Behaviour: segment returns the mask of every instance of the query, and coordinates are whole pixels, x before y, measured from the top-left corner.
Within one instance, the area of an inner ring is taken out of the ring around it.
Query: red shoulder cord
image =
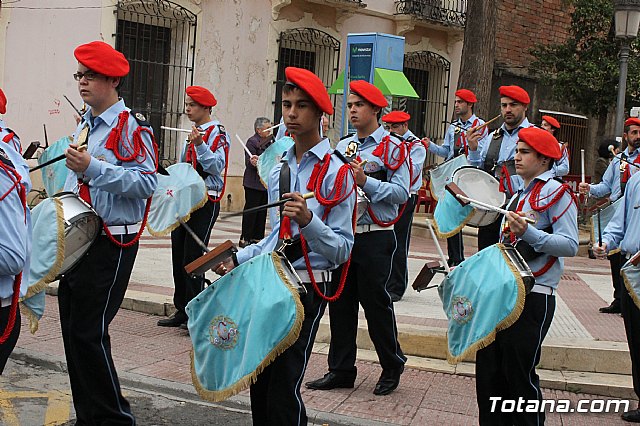
[[[407,155],[407,144],[403,142],[399,145],[392,141],[388,134],[383,138],[381,142],[374,150],[372,154],[379,157],[387,168],[395,172],[406,161]],[[401,217],[406,207],[407,203],[405,202],[399,209],[398,214],[394,219],[388,222],[384,222],[377,217],[370,205],[367,206],[367,210],[374,223],[383,227],[388,227],[395,224]],[[410,167],[409,175],[411,180],[412,167]],[[393,149],[390,149],[390,145],[393,145]]]
[[[13,132],[8,132],[8,134],[3,137],[2,140],[4,142],[8,144],[10,143],[15,136],[15,133]],[[19,153],[22,154],[22,146],[19,144],[15,144],[16,143],[13,144],[16,150],[18,150]],[[0,130],[1,131],[2,131],[1,127]]]
[[[565,192],[569,193],[571,197],[571,201],[565,209],[561,212],[559,216],[555,216],[551,218],[551,225],[557,222],[567,211],[570,207],[572,201],[578,205],[576,197],[570,187],[565,183],[546,196],[541,198],[540,195],[542,188],[545,186],[546,182],[542,181],[537,181],[528,196],[530,205],[533,210],[540,213],[544,212],[557,203],[563,196]],[[533,272],[533,277],[539,277],[548,271],[556,261],[557,257],[551,255],[549,259],[539,271]],[[519,203],[516,212],[521,212],[527,197],[526,195]],[[512,232],[510,238],[511,242],[515,243],[516,236]],[[541,206],[541,201],[551,198],[551,200],[546,204]]]
[[[129,112],[125,110],[120,113],[118,117],[118,123],[111,131],[104,148],[111,150],[119,161],[128,162],[135,161],[141,165],[146,159],[148,155],[153,155],[155,162],[155,170],[147,172],[143,171],[142,174],[153,174],[157,173],[158,159],[158,149],[153,132],[146,127],[140,126],[133,131],[133,142],[128,139],[128,124]],[[132,241],[126,243],[122,243],[116,240],[108,229],[108,225],[103,222],[103,228],[110,241],[117,246],[123,248],[127,248],[132,246],[138,242],[144,231],[150,208],[152,197],[149,197],[146,202],[145,210],[140,229]],[[140,134],[145,131],[151,138],[154,152],[150,153],[144,143]],[[120,148],[124,151],[125,155],[120,154]],[[126,141],[122,137],[123,132],[126,136]]]
[[[626,160],[625,161],[625,168],[621,181],[624,183],[628,182],[630,178],[631,174],[630,170],[630,166]],[[634,159],[633,163],[636,164],[640,164],[640,155],[639,155]]]
[[[223,186],[217,199],[208,195],[208,200],[214,203],[221,200],[225,192],[227,176],[229,151],[229,145],[226,140],[226,133],[225,136],[224,147],[223,147],[225,155],[225,166],[223,176]],[[189,144],[185,157],[186,161],[192,164],[193,168],[195,169],[197,165],[197,153],[194,144]],[[218,149],[223,134],[219,133],[216,137],[211,145],[211,151],[214,152]],[[203,139],[206,144],[212,132],[216,127],[215,125],[211,125],[205,132]]]
[[[334,185],[326,197],[321,193],[321,189],[330,165],[331,154],[327,153],[323,159],[315,165],[311,176],[307,185],[307,189],[314,192],[315,197],[320,205],[325,208],[322,218],[324,222],[333,207],[346,200],[356,191],[355,183],[355,179],[352,168],[347,164],[343,164],[338,171]],[[337,290],[333,296],[328,296],[323,293],[315,280],[309,258],[307,243],[301,232],[300,235],[301,245],[305,261],[306,268],[315,291],[324,301],[333,302],[339,298],[343,291],[351,259],[351,254],[343,266],[339,283]],[[352,228],[355,233],[357,205],[354,205],[354,210],[352,213]],[[348,186],[348,180],[349,174],[354,182],[350,189]]]
[[[0,338],[0,345],[5,343],[9,337],[15,325],[19,298],[20,288],[22,280],[22,271],[14,277],[13,292],[9,317],[7,325]],[[25,223],[26,221],[26,211],[27,207],[26,200],[26,192],[25,188],[21,183],[21,176],[16,170],[1,162],[0,163],[0,167],[9,177],[13,184],[6,193],[0,196],[0,201],[3,201],[13,190],[17,190],[25,215]]]

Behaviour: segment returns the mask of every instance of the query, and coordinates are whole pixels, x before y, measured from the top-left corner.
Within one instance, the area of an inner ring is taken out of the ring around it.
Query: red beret
[[[554,160],[559,160],[562,156],[557,139],[550,133],[540,128],[534,127],[522,128],[518,133],[519,140],[528,144],[533,149],[539,153]]]
[[[364,99],[373,105],[382,108],[387,107],[388,103],[386,99],[380,90],[372,84],[366,81],[362,80],[355,80],[351,81],[349,86],[351,91]]]
[[[0,114],[4,114],[6,113],[6,109],[7,99],[1,88],[0,91]]]
[[[553,127],[557,129],[560,129],[560,124],[554,117],[546,115],[545,115],[541,118]]]
[[[471,91],[467,89],[460,89],[455,92],[455,95],[463,100],[468,103],[476,103],[477,99],[474,93]]]
[[[301,90],[308,94],[319,109],[323,112],[332,115],[334,111],[332,104],[324,84],[315,74],[308,70],[294,67],[287,67],[285,70],[285,74],[287,81],[293,84]]]
[[[128,61],[122,53],[116,50],[108,44],[101,41],[94,41],[89,43],[78,46],[74,51],[74,55],[78,62],[95,72],[110,77],[123,77],[127,75],[130,69]]]
[[[518,86],[512,85],[514,86],[502,86],[498,89],[501,96],[509,97],[510,98],[517,102],[527,105],[530,103],[530,98],[528,93],[522,88]]]
[[[624,124],[625,127],[632,125],[640,126],[640,118],[632,117],[631,117],[627,119]]]
[[[410,120],[411,116],[407,113],[403,111],[393,111],[383,116],[382,117],[382,121],[388,123],[402,123],[407,122]]]
[[[186,94],[199,104],[205,107],[213,107],[217,105],[217,101],[212,93],[207,89],[201,86],[188,86],[186,89]]]

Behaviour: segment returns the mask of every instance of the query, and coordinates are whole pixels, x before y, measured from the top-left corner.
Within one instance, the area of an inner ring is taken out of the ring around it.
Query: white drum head
[[[452,177],[452,181],[461,188],[461,189],[469,198],[477,200],[496,207],[503,207],[506,203],[506,197],[505,193],[499,191],[499,182],[491,175],[483,170],[473,167],[462,167],[455,171]],[[478,227],[488,225],[496,220],[500,214],[496,212],[484,209],[480,206],[472,204],[476,212],[467,225]]]

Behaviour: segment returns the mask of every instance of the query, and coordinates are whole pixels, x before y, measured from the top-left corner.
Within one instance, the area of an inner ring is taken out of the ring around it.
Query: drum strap
[[[627,161],[628,157],[623,153],[621,153],[620,172],[620,184],[621,196],[623,196],[625,191],[626,185],[631,175],[630,166]],[[640,163],[640,156],[639,154],[633,162],[633,163],[638,164]]]
[[[204,143],[207,143],[213,130],[218,127],[219,131],[211,145],[211,151],[214,152],[218,149],[221,142],[224,143],[225,162],[225,166],[223,174],[223,186],[218,197],[208,196],[209,201],[215,203],[221,200],[225,192],[229,159],[229,146],[226,133],[221,125],[211,125],[205,132],[203,136]],[[201,164],[197,160],[197,154],[195,146],[193,144],[189,144],[185,154],[185,161],[191,164],[204,181],[210,174],[204,171]]]

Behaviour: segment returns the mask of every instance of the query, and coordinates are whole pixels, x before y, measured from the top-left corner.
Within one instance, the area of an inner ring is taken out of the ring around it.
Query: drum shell
[[[504,244],[504,252],[511,263],[518,271],[523,281],[527,295],[531,290],[531,289],[535,283],[535,278],[531,270],[528,265],[524,259],[517,250],[516,248],[508,244]]]
[[[451,180],[462,189],[468,197],[498,207],[504,207],[506,203],[506,195],[499,191],[499,182],[490,174],[482,170],[472,166],[466,166],[458,168],[454,173]],[[474,214],[466,224],[473,227],[479,227],[486,226],[494,222],[500,217],[501,213],[483,209],[472,204],[474,208]]]
[[[364,192],[360,187],[356,187],[357,197],[357,202],[356,220],[359,220],[367,211],[368,206],[370,201]]]
[[[96,239],[101,230],[101,220],[94,209],[72,192],[62,192],[54,195],[62,203],[65,228],[65,252],[64,261],[59,274],[62,275],[71,270],[86,253]]]

